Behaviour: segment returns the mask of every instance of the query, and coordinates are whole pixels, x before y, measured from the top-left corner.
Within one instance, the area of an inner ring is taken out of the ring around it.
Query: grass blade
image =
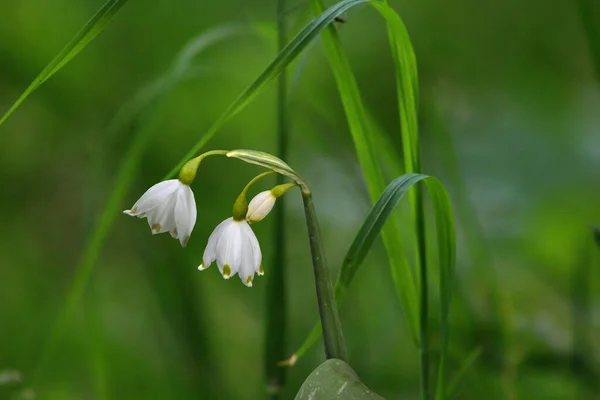
[[[234,35],[245,31],[230,26],[226,26],[203,33],[183,48],[172,67],[163,76],[144,88],[129,102],[122,107],[108,127],[108,131],[115,135],[122,133],[128,128],[132,129],[133,142],[127,151],[116,178],[115,183],[85,246],[76,268],[75,276],[70,286],[65,304],[47,339],[36,369],[36,378],[42,372],[76,306],[80,302],[102,248],[114,221],[120,213],[125,196],[137,170],[138,163],[151,138],[159,118],[158,111],[165,93],[183,79],[189,78],[188,71],[196,69],[192,59],[209,46]]]
[[[285,317],[287,305],[285,272],[286,264],[285,195],[279,199],[279,204],[275,211],[275,218],[273,232],[274,237],[273,266],[267,280],[267,309],[265,345],[265,363],[267,378],[267,390],[273,399],[279,398],[279,393],[285,382],[286,370],[278,366],[277,362],[285,357],[286,321]],[[278,76],[277,87],[277,156],[282,159],[287,159],[288,147],[288,118],[287,113],[288,99],[287,76],[285,67]],[[278,51],[283,50],[287,41],[287,30],[285,12],[286,0],[277,0],[277,37]],[[277,174],[277,186],[286,182],[283,175]]]
[[[311,42],[324,30],[328,27],[335,18],[349,9],[357,5],[373,1],[375,0],[344,0],[323,12],[302,29],[285,47],[259,76],[256,80],[247,87],[233,102],[226,110],[213,124],[203,136],[194,144],[186,155],[182,159],[165,177],[165,180],[175,176],[182,166],[195,155],[212,139],[225,123],[241,111],[255,98],[265,89],[267,85],[275,79],[306,47]]]
[[[405,173],[421,173],[421,168],[417,118],[417,106],[418,80],[417,75],[416,60],[407,31],[397,13],[387,5],[387,1],[372,4],[387,20],[387,30],[397,77],[396,78],[397,93],[405,169]],[[428,269],[426,255],[426,229],[422,189],[418,187],[410,193],[411,205],[415,216],[414,227],[417,239],[416,259],[417,281],[419,289],[419,320],[422,399],[429,399],[429,338]],[[443,347],[440,369],[443,369],[443,363],[445,356]],[[446,322],[442,318],[442,326]],[[443,380],[438,382],[443,386]],[[441,330],[446,330],[444,325]]]
[[[503,295],[499,288],[490,247],[484,231],[477,217],[473,211],[475,207],[468,194],[467,189],[462,178],[458,160],[456,156],[456,150],[449,131],[445,125],[439,107],[430,93],[426,100],[426,120],[431,127],[431,131],[440,150],[438,155],[445,168],[445,173],[448,177],[454,189],[453,193],[456,206],[455,211],[462,224],[466,242],[469,243],[468,250],[471,264],[478,266],[485,266],[479,276],[480,284],[488,288],[485,309],[493,329],[489,329],[491,336],[488,340],[493,344],[487,348],[493,348],[494,356],[502,367],[505,361],[507,332],[505,327],[507,326],[505,313],[502,311],[505,309]]]
[[[323,41],[338,88],[358,157],[364,175],[371,201],[374,203],[385,188],[385,181],[381,169],[378,164],[378,156],[369,137],[369,122],[356,80],[352,72],[348,58],[344,52],[339,38],[336,29],[332,26],[323,32]],[[416,344],[420,343],[417,319],[418,308],[416,288],[413,275],[401,245],[401,236],[397,226],[391,222],[384,227],[382,238],[387,251],[393,278],[397,292],[403,306],[413,339]],[[325,9],[322,0],[311,0],[313,11],[318,13]],[[392,25],[398,21],[391,20]],[[380,4],[378,1],[370,4]]]
[[[90,43],[96,37],[127,1],[128,0],[108,0],[85,25],[57,55],[38,75],[5,114],[0,118],[0,126],[2,126],[7,120],[25,100],[28,96],[65,65]]]
[[[440,297],[442,301],[450,296],[450,285],[455,263],[455,234],[453,214],[449,197],[444,187],[436,178],[425,175],[412,173],[403,175],[390,183],[381,195],[369,213],[345,256],[334,287],[337,305],[341,304],[350,285],[377,237],[382,233],[393,212],[406,193],[419,182],[424,181],[431,196],[436,224],[440,277]],[[281,364],[292,365],[318,340],[320,334],[320,325],[317,324],[302,345],[289,359]],[[442,317],[447,319],[449,310],[446,308],[442,310]]]

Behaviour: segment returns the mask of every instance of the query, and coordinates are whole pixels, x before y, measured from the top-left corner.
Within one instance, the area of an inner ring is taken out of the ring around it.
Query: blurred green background
[[[224,281],[215,267],[201,273],[197,270],[210,231],[229,214],[236,195],[259,169],[231,160],[212,158],[203,163],[194,187],[198,209],[197,225],[186,250],[166,235],[151,236],[145,222],[119,215],[100,254],[83,297],[56,346],[40,366],[52,329],[64,306],[83,249],[107,199],[136,129],[108,130],[112,117],[142,88],[166,72],[183,45],[208,29],[231,23],[263,26],[262,35],[240,34],[213,47],[196,61],[201,68],[195,77],[175,86],[152,111],[153,134],[120,209],[128,209],[148,187],[161,180],[240,92],[253,81],[275,55],[275,2],[266,0],[209,2],[183,1],[130,1],[92,44],[34,94],[0,130],[0,374],[18,370],[21,382],[0,384],[0,398],[81,399],[255,399],[266,398],[264,363],[265,277],[257,278],[251,290],[236,280]],[[583,23],[582,15],[600,27],[599,14],[581,13],[580,2],[528,0],[437,2],[389,1],[407,24],[417,56],[421,91],[421,132],[424,172],[441,178],[453,198],[458,228],[457,288],[452,308],[449,377],[456,375],[470,353],[480,348],[482,353],[460,381],[456,399],[598,399],[600,367],[599,260],[589,227],[600,220],[600,87],[591,50],[594,43]],[[290,102],[291,130],[289,163],[312,184],[331,270],[334,274],[370,206],[338,94],[320,41],[309,49]],[[351,364],[367,385],[386,398],[419,398],[419,362],[394,291],[383,246],[376,244],[340,310]],[[0,112],[4,112],[45,65],[103,3],[96,0],[22,0],[0,4]],[[369,107],[401,155],[393,67],[383,21],[369,6],[353,8],[339,31]],[[299,196],[291,195],[287,204],[288,252],[285,265],[272,265],[273,240],[272,217],[254,227],[264,252],[265,271],[285,267],[289,289],[288,346],[291,355],[318,319],[309,249]],[[207,148],[247,148],[275,152],[275,89],[273,85],[220,132]],[[321,345],[291,368],[282,398],[292,398],[307,375],[324,359]],[[308,21],[308,6],[302,3],[285,17],[295,30]]]

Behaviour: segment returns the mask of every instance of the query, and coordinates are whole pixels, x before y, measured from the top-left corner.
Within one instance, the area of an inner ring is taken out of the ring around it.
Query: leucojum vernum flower
[[[171,179],[159,183],[153,186],[144,193],[131,209],[123,211],[126,214],[143,218],[147,218],[148,223],[153,234],[169,232],[173,238],[178,239],[184,248],[187,244],[195,224],[197,213],[194,195],[190,187],[182,182],[178,179]]]
[[[216,226],[208,240],[199,269],[201,271],[205,270],[215,261],[223,277],[228,279],[237,274],[246,286],[251,287],[255,274],[263,275],[261,247],[250,225],[259,222],[267,216],[274,206],[276,199],[298,184],[296,182],[280,185],[258,194],[248,203],[246,199],[247,192],[254,183],[273,172],[271,171],[259,175],[249,182],[234,203],[232,215]],[[193,182],[202,159],[209,155],[228,154],[223,151],[212,151],[191,160],[183,166],[177,179],[166,180],[154,185],[144,193],[131,209],[123,211],[125,214],[142,218],[147,218],[152,234],[169,232],[173,238],[178,239],[183,247],[187,245],[196,222],[197,212],[193,191],[190,186]]]
[[[185,247],[190,239],[196,220],[197,210],[191,186],[195,179],[197,171],[202,160],[211,155],[223,155],[263,167],[270,170],[254,177],[243,189],[234,202],[231,216],[218,223],[209,238],[198,267],[201,272],[215,262],[224,279],[229,279],[237,274],[244,285],[252,288],[255,275],[264,275],[261,247],[251,225],[261,222],[271,211],[275,205],[277,199],[295,187],[299,187],[302,196],[315,278],[315,284],[325,348],[328,357],[346,360],[346,352],[339,317],[322,244],[319,225],[309,186],[290,166],[278,158],[267,153],[249,150],[212,150],[192,159],[183,165],[177,179],[171,179],[158,183],[147,190],[131,209],[123,211],[128,215],[147,218],[152,234],[168,232]],[[293,182],[278,185],[269,190],[259,192],[249,203],[246,196],[249,190],[258,180],[276,173],[282,175]]]

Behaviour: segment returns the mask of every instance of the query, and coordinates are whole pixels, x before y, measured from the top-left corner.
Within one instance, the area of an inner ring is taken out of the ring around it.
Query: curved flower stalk
[[[178,179],[173,179],[161,182],[153,186],[144,193],[131,209],[123,211],[126,215],[136,216],[139,218],[147,218],[152,234],[157,234],[166,232],[170,233],[172,237],[180,241],[182,247],[186,246],[188,242],[196,221],[197,213],[194,195],[190,187]]]
[[[232,151],[212,150],[190,160],[180,169],[178,180],[170,179],[153,186],[137,201],[131,209],[123,211],[129,215],[147,218],[153,233],[170,232],[172,236],[178,238],[184,247],[187,243],[196,220],[196,211],[193,193],[189,187],[195,178],[197,170],[202,159],[210,155],[223,155],[266,168],[270,171],[259,175],[249,182],[235,201],[232,216],[218,225],[209,238],[199,270],[207,269],[215,260],[225,280],[238,273],[245,286],[251,287],[255,274],[265,274],[261,267],[262,253],[257,239],[249,224],[259,222],[269,214],[277,199],[293,187],[298,186],[302,195],[312,256],[317,296],[322,325],[326,357],[347,360],[342,330],[324,254],[318,221],[309,186],[290,166],[280,159],[270,154],[258,151],[238,149]],[[252,200],[250,208],[246,198],[246,194],[250,186],[258,180],[273,173],[278,173],[292,180],[292,183],[278,185],[269,191],[260,193]]]

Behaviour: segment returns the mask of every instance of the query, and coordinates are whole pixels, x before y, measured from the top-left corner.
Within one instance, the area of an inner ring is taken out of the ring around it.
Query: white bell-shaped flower
[[[251,223],[255,223],[260,221],[266,217],[270,212],[273,208],[277,198],[276,198],[271,189],[260,193],[255,196],[250,202],[248,207],[248,211],[246,216],[246,220]]]
[[[219,269],[224,278],[228,279],[237,273],[242,281],[246,286],[251,287],[255,272],[262,276],[264,272],[261,265],[262,255],[258,241],[247,221],[243,220],[237,220],[231,217],[219,224],[215,229],[209,238],[208,243],[203,256],[203,263],[197,268],[202,271],[206,269],[216,260]]]
[[[197,213],[194,195],[190,187],[177,179],[171,179],[159,183],[153,186],[145,192],[130,210],[124,210],[125,214],[142,218],[146,217],[151,230],[153,234],[169,232],[173,238],[178,239],[184,248],[187,244],[196,221]]]

